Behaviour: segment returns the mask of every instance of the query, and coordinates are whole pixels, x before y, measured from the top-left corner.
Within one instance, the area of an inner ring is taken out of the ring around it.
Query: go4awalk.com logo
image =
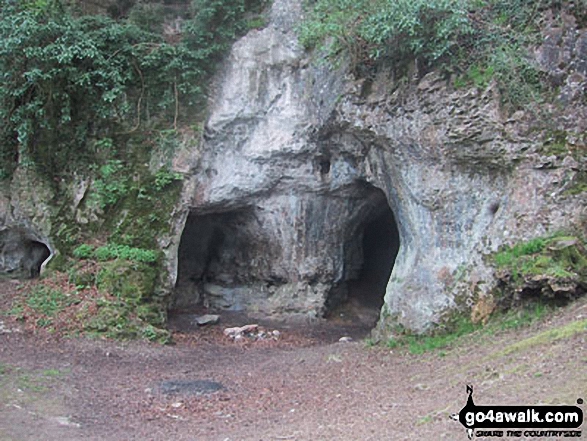
[[[468,385],[467,390],[468,396],[467,403],[458,414],[452,414],[450,418],[460,422],[466,429],[470,440],[473,436],[484,437],[551,438],[581,437],[582,433],[578,429],[583,421],[583,411],[577,406],[562,405],[558,406],[547,405],[541,406],[478,406],[473,403],[473,387]],[[583,400],[579,397],[577,404],[582,406]]]

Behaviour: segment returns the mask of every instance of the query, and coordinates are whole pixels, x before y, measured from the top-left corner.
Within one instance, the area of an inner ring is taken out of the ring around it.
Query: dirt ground
[[[583,299],[522,330],[472,334],[461,339],[456,347],[415,356],[404,349],[390,349],[384,346],[370,347],[358,338],[364,329],[342,319],[328,322],[265,323],[268,330],[279,329],[279,340],[233,342],[221,334],[225,326],[244,324],[242,316],[223,316],[219,325],[198,328],[188,315],[178,315],[171,321],[175,344],[164,346],[140,341],[120,342],[49,336],[24,332],[10,318],[0,315],[0,441],[157,440],[264,441],[277,440],[467,440],[464,428],[448,416],[466,405],[466,384],[474,385],[476,404],[522,405],[576,403],[579,398],[587,399],[587,330],[566,334],[547,330],[561,330],[587,317],[587,299]],[[164,394],[161,389],[162,381],[210,380],[222,384],[222,390],[207,394]],[[4,280],[0,285],[0,309],[5,308],[16,286]],[[353,343],[337,342],[344,335],[354,335]]]

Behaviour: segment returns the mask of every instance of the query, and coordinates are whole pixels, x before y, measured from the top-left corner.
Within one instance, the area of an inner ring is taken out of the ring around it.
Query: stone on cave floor
[[[234,338],[238,335],[241,335],[251,333],[257,331],[259,325],[255,324],[248,324],[250,325],[245,325],[241,327],[236,327],[226,328],[224,331],[224,335],[230,337]]]
[[[194,320],[197,325],[202,326],[209,325],[213,325],[218,323],[220,319],[220,315],[210,314],[206,314],[201,316],[197,316]]]
[[[241,341],[245,338],[255,341],[272,339],[273,340],[277,340],[281,337],[281,332],[277,330],[270,331],[256,324],[252,324],[239,327],[225,328],[224,335],[229,338],[233,339],[235,341]]]

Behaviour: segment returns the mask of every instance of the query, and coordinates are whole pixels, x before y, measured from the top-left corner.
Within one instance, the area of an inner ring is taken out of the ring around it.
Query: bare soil
[[[245,316],[224,314],[219,325],[197,328],[189,314],[179,314],[171,320],[175,344],[166,346],[139,341],[118,342],[75,337],[63,338],[24,331],[9,317],[0,317],[0,440],[28,441],[107,440],[257,440],[467,440],[463,427],[448,417],[466,404],[466,384],[475,385],[475,404],[498,404],[502,405],[560,403],[575,404],[578,398],[587,399],[587,334],[584,330],[568,337],[533,341],[531,336],[587,318],[587,299],[583,299],[522,330],[473,334],[463,338],[452,348],[416,356],[404,349],[392,350],[384,346],[370,347],[359,338],[365,335],[365,327],[350,313],[336,320],[292,323],[265,322],[266,329],[280,331],[279,340],[233,342],[221,333],[226,326],[247,324]],[[222,383],[222,390],[206,394],[165,394],[160,390],[163,381],[191,381],[204,380]],[[19,294],[16,283],[0,281],[0,310],[9,308],[11,298]],[[344,334],[355,337],[352,343],[337,342]]]

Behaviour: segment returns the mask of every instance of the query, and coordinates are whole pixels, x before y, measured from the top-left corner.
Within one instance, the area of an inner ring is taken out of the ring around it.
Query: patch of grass
[[[387,346],[391,348],[403,347],[407,347],[410,353],[416,355],[420,355],[426,352],[449,347],[460,338],[466,335],[471,334],[482,328],[481,324],[474,324],[466,317],[456,317],[448,330],[445,329],[430,335],[401,335],[397,338],[391,339],[387,342]]]
[[[433,417],[431,415],[427,415],[421,418],[417,421],[417,425],[422,425],[430,423],[433,421]]]
[[[413,335],[405,333],[387,341],[387,348],[406,348],[412,355],[419,355],[429,352],[438,350],[438,357],[445,357],[448,353],[442,349],[452,348],[462,337],[475,335],[479,337],[486,335],[492,335],[499,331],[514,330],[522,328],[542,319],[553,310],[550,306],[538,302],[525,307],[492,316],[491,320],[486,325],[472,323],[468,316],[455,316],[445,328],[429,335]]]
[[[48,391],[48,386],[44,380],[33,373],[20,373],[16,379],[16,384],[18,388],[24,391],[28,391],[38,393],[42,393]]]
[[[3,385],[4,389],[8,389],[8,384],[24,392],[41,393],[47,392],[54,381],[63,377],[66,372],[56,369],[47,369],[39,370],[25,369],[20,367],[4,365],[0,365],[0,380],[6,381]]]
[[[510,345],[492,356],[505,356],[530,349],[537,346],[553,343],[557,341],[569,338],[575,335],[587,332],[587,319],[578,320],[556,328],[547,330],[528,338]]]
[[[63,376],[63,372],[57,369],[46,369],[41,372],[41,374],[42,376],[48,378],[58,378]]]
[[[370,348],[375,347],[377,346],[377,342],[375,339],[371,338],[366,338],[364,341],[364,343],[365,347]]]

